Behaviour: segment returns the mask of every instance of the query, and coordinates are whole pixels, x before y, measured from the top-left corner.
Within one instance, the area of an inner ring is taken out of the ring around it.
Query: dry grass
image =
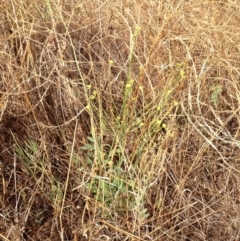
[[[240,86],[239,81],[240,61],[239,0],[220,0],[122,1],[33,0],[4,0],[0,7],[0,111],[0,208],[0,240],[60,240],[64,241],[91,240],[182,240],[186,241],[209,240],[238,240],[240,236],[240,182]]]

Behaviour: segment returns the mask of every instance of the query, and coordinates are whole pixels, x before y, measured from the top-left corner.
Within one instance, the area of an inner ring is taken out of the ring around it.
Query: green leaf
[[[82,150],[94,150],[94,148],[92,144],[86,144],[83,146],[79,148]]]
[[[87,164],[90,164],[90,166],[93,162],[91,158],[87,157],[86,160]]]
[[[92,137],[88,136],[87,139],[92,142],[94,143],[95,141],[96,140]]]

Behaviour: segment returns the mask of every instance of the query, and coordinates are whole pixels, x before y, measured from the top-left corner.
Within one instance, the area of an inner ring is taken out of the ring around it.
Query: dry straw
[[[240,30],[239,0],[167,1],[70,0],[66,1],[54,0],[4,0],[0,7],[0,178],[0,235],[2,240],[112,240],[117,240],[238,240],[240,208],[239,202],[240,170],[239,114],[240,96],[239,76],[240,66],[239,48]]]

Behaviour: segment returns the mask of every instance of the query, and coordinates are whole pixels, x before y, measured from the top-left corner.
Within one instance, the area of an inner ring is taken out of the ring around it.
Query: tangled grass
[[[188,0],[157,1],[101,0],[86,1],[68,0],[10,0],[3,1],[0,7],[0,133],[0,234],[1,240],[60,240],[64,241],[91,240],[185,240],[238,240],[240,227],[240,202],[239,198],[240,182],[240,142],[239,138],[240,106],[240,86],[239,81],[240,61],[239,0],[233,0]]]

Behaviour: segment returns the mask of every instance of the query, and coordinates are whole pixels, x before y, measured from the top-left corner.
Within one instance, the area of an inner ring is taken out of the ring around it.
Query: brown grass
[[[70,241],[85,240],[155,240],[214,241],[239,240],[240,236],[240,127],[240,86],[239,82],[240,60],[240,30],[240,2],[236,0],[218,0],[126,1],[29,0],[4,0],[0,7],[0,178],[0,240],[54,240]]]

